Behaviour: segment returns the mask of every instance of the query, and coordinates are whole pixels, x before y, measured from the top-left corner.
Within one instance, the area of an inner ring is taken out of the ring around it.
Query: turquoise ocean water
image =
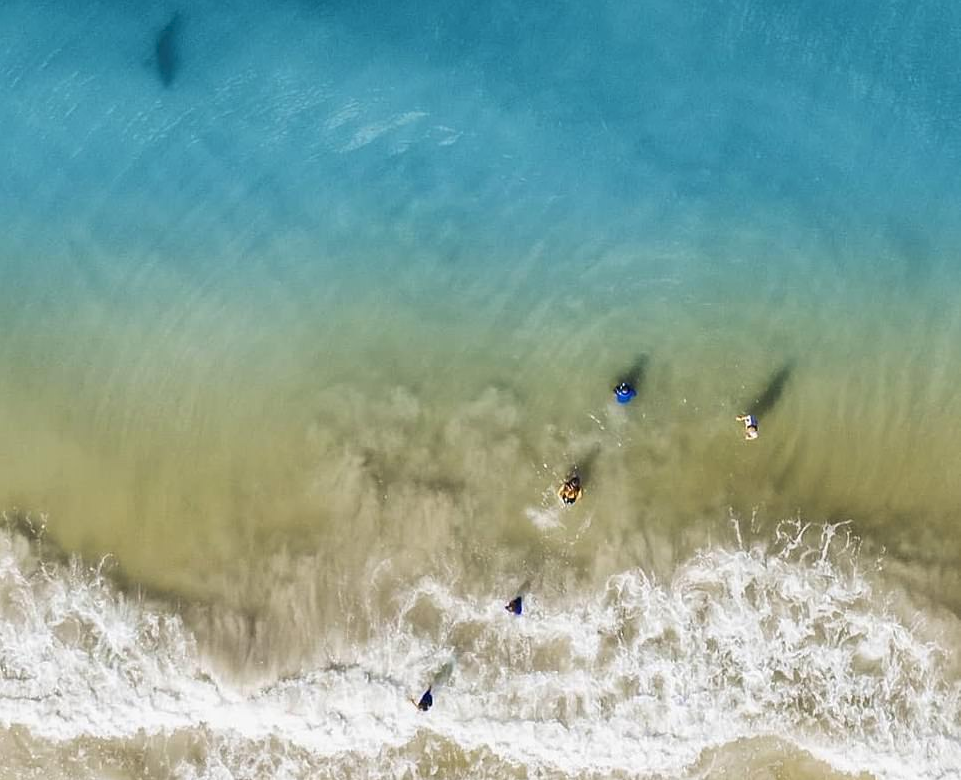
[[[352,5],[305,0],[162,3],[7,1],[0,9],[0,441],[0,752],[3,777],[829,777],[957,777],[961,763],[961,544],[958,540],[961,451],[961,7],[949,2],[429,2]],[[585,499],[562,510],[553,489],[575,464],[585,477]],[[640,394],[628,407],[612,403],[613,382],[633,371]],[[761,439],[747,444],[733,416],[751,408],[761,417]],[[406,702],[436,680],[436,708],[421,715]],[[530,613],[515,621],[501,606],[523,589]]]

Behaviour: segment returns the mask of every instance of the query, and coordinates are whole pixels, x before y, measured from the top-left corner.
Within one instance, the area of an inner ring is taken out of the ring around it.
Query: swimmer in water
[[[520,616],[522,613],[522,596],[517,596],[508,603],[505,607],[505,609],[515,615]]]
[[[616,401],[620,404],[628,404],[637,394],[637,393],[633,386],[627,382],[623,381],[614,387],[613,391],[615,396]]]
[[[736,420],[744,423],[746,440],[754,440],[758,438],[758,422],[756,417],[752,414],[745,414],[735,417]]]
[[[431,686],[423,694],[418,702],[411,698],[411,701],[419,710],[427,712],[430,709],[433,703],[433,699],[431,691]]]
[[[562,502],[567,505],[572,505],[582,496],[583,492],[579,475],[575,472],[568,477],[558,490],[558,494]]]

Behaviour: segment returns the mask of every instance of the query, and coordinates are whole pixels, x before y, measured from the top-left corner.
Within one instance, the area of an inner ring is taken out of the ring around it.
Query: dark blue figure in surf
[[[158,33],[155,44],[155,62],[159,78],[165,88],[170,88],[178,74],[180,67],[180,42],[182,22],[180,13],[176,12],[168,24]]]
[[[423,694],[418,701],[411,700],[419,710],[427,712],[431,708],[433,704],[432,690],[430,686]]]
[[[526,579],[515,592],[515,596],[505,605],[504,609],[516,616],[521,616],[523,611],[523,600],[529,590],[531,583],[531,579]]]
[[[637,394],[637,393],[633,386],[626,381],[622,381],[614,387],[613,393],[618,404],[628,404]]]

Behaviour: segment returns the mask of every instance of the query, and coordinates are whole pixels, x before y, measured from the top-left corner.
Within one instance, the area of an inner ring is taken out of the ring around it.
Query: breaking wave
[[[501,776],[685,775],[707,750],[754,738],[778,737],[843,771],[867,771],[884,778],[945,777],[945,767],[961,767],[961,687],[946,674],[945,652],[889,612],[873,591],[871,571],[861,571],[856,540],[840,525],[811,526],[795,522],[781,525],[772,543],[706,548],[678,568],[670,582],[659,582],[637,569],[613,575],[599,593],[533,593],[523,618],[513,618],[493,598],[457,596],[440,583],[426,577],[395,593],[393,614],[339,660],[252,690],[228,683],[200,650],[191,629],[172,606],[132,597],[111,583],[105,565],[45,561],[28,538],[9,528],[0,534],[0,723],[52,748],[91,740],[162,755],[170,774],[178,777],[339,776],[426,776],[439,771],[456,777],[458,768]],[[421,714],[408,701],[433,679],[437,681],[433,711]]]

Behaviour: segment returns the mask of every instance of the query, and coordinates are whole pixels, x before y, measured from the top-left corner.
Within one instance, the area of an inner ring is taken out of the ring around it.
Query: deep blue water
[[[881,237],[920,264],[956,235],[959,143],[959,10],[951,3],[813,3],[385,4],[381,7],[284,2],[266,11],[256,4],[184,6],[176,35],[177,75],[165,88],[153,63],[155,39],[176,8],[97,3],[79,9],[63,3],[6,4],[3,208],[13,217],[48,227],[73,215],[101,241],[196,253],[199,233],[219,249],[225,239],[216,232],[243,223],[251,233],[237,248],[250,251],[280,232],[307,231],[322,255],[325,240],[355,238],[357,225],[387,230],[400,224],[425,246],[442,242],[441,230],[475,241],[495,256],[570,229],[577,239],[617,236],[640,244],[653,238],[711,244],[723,223],[734,229],[775,217],[795,224],[800,234],[827,233],[853,255],[860,242]]]

